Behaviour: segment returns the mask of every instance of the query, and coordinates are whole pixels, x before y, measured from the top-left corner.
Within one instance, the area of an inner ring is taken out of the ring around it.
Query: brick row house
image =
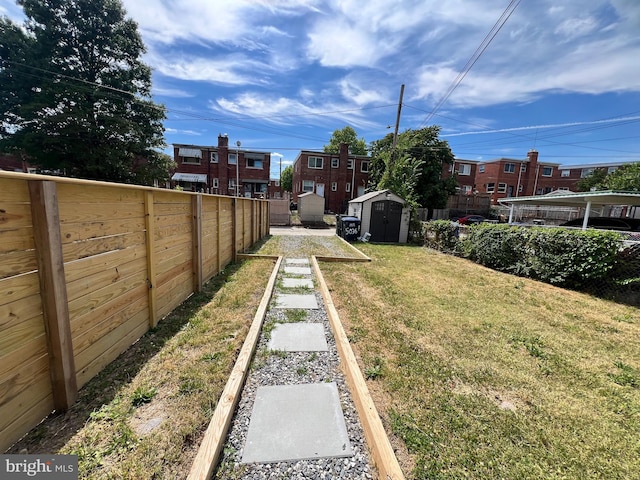
[[[580,180],[590,175],[595,169],[606,169],[607,173],[613,172],[624,163],[619,162],[602,164],[572,165],[564,165],[552,162],[539,161],[537,150],[530,150],[525,159],[500,158],[484,161],[456,159],[454,164],[448,169],[449,174],[456,173],[458,182],[460,193],[468,195],[475,193],[490,194],[492,204],[497,204],[499,199],[511,197],[542,195],[555,191],[578,191],[577,185]]]
[[[299,153],[294,161],[292,185],[293,201],[297,202],[298,196],[303,193],[312,192],[324,198],[326,212],[343,213],[347,211],[349,201],[364,194],[369,178],[370,157],[365,155],[354,155],[350,153],[347,144],[340,144],[338,155],[319,151],[310,151],[304,150]]]
[[[188,190],[225,195],[235,195],[253,198],[266,198],[269,194],[271,153],[242,149],[238,146],[228,147],[228,136],[219,134],[217,146],[202,146],[174,144],[174,160],[178,166],[172,177],[174,184]]]

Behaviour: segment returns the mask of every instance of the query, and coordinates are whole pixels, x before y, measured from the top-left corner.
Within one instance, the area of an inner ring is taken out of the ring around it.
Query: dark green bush
[[[595,280],[603,279],[614,268],[621,243],[621,237],[617,233],[591,230],[586,231],[542,228],[527,228],[504,225],[481,224],[471,227],[462,249],[466,256],[490,268],[536,279],[546,282],[572,288],[582,287]]]
[[[450,253],[454,252],[458,243],[458,238],[459,226],[450,221],[444,220],[436,220],[434,221],[426,222],[423,229],[424,241],[425,246],[445,252]]]

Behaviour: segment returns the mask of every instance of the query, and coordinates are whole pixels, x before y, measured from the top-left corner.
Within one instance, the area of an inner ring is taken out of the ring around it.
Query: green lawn
[[[321,264],[334,300],[388,431],[399,450],[400,461],[408,478],[500,478],[511,479],[568,478],[619,479],[640,478],[640,310],[490,270],[465,260],[418,247],[360,244],[360,248],[374,260],[369,264]]]

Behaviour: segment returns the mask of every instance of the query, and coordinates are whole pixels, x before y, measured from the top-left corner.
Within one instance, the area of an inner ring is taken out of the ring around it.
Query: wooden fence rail
[[[269,206],[268,201],[182,192],[127,185],[6,172],[0,172],[0,452],[4,451],[54,410],[63,412],[75,401],[78,389],[193,293],[201,290],[204,283],[236,258],[237,253],[245,250],[269,234]]]

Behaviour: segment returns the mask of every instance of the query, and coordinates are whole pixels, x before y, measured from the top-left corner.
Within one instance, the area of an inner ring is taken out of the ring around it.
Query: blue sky
[[[123,0],[128,13],[137,22],[148,50],[144,60],[153,68],[154,100],[167,106],[166,143],[216,145],[218,133],[228,133],[231,145],[240,139],[242,147],[273,152],[272,176],[293,161],[300,149],[322,149],[334,130],[350,125],[367,141],[379,139],[394,129],[401,83],[405,85],[400,131],[437,123],[456,156],[463,159],[524,158],[531,147],[540,152],[540,160],[569,164],[640,161],[640,4],[639,0],[523,0],[456,89],[429,120],[429,116],[510,3],[505,0],[337,0],[333,1],[299,0]],[[0,0],[0,13],[20,21],[20,9],[10,0]]]

